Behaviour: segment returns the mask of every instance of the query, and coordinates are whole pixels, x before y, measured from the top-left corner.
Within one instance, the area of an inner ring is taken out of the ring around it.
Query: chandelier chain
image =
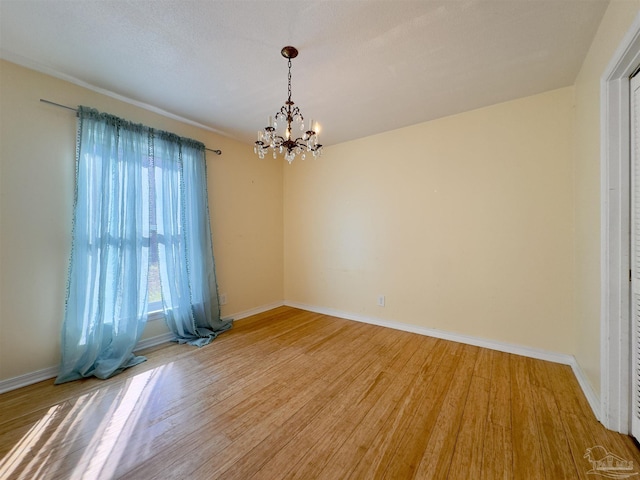
[[[288,100],[290,103],[292,95],[291,80],[292,76],[291,75],[291,69],[292,63],[290,57],[288,60]]]

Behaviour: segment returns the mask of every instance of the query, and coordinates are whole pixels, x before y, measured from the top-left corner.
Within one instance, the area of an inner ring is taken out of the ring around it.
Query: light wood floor
[[[411,479],[598,479],[584,453],[595,445],[634,463],[634,472],[639,472],[640,453],[630,438],[604,429],[595,419],[569,367],[284,307],[240,321],[208,346],[201,349],[171,344],[146,351],[148,361],[104,382],[94,378],[54,387],[51,380],[0,395],[0,478],[49,479],[89,478],[166,479]]]

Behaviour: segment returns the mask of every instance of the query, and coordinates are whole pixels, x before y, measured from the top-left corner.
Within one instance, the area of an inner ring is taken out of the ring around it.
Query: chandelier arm
[[[307,141],[306,141],[302,138],[298,138],[295,140],[296,146],[297,146],[304,149],[308,149]]]

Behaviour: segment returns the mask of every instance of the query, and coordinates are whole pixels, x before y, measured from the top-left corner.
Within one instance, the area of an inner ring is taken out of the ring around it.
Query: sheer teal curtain
[[[62,335],[62,361],[56,384],[89,376],[106,378],[123,369],[141,362],[145,358],[133,356],[132,351],[141,334],[147,319],[147,281],[149,257],[149,181],[144,176],[144,165],[147,160],[149,134],[143,128],[81,106],[78,111],[78,131],[76,161],[76,186],[74,204],[73,238],[65,316]]]
[[[150,219],[157,219],[159,258],[165,318],[177,341],[201,346],[210,342],[218,333],[231,327],[231,322],[221,322],[209,223],[203,144],[139,125],[84,107],[79,107],[73,234],[65,315],[62,332],[62,360],[56,384],[91,376],[107,378],[146,359],[132,354],[147,321],[147,305],[150,243]]]
[[[220,315],[209,219],[204,146],[196,142],[178,138],[170,134],[163,133],[156,136],[154,147],[158,244],[160,273],[163,307],[167,324],[179,342],[199,346],[207,345],[221,332],[231,328],[231,322],[220,321]]]

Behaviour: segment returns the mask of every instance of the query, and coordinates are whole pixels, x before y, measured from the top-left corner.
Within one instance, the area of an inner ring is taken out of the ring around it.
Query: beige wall
[[[208,156],[212,224],[220,290],[229,296],[224,316],[283,300],[533,347],[575,355],[597,393],[600,385],[600,76],[640,8],[640,0],[612,0],[574,86],[326,148],[322,159],[286,163],[255,160],[251,147],[24,68],[0,60],[0,380],[57,365],[69,250],[74,167],[75,119],[72,113],[38,102],[43,97],[67,105],[86,104],[126,118],[195,138],[225,152],[221,157]],[[145,337],[164,332],[162,322],[150,324]],[[376,306],[377,295],[386,295],[386,307]]]
[[[576,288],[577,342],[575,356],[596,392],[600,391],[600,261],[601,249],[600,236],[601,232],[600,215],[600,79],[618,46],[640,9],[640,0],[624,1],[613,0],[610,4],[583,64],[575,85],[576,97],[576,121],[575,180],[576,268],[573,282]]]
[[[561,89],[330,147],[321,159],[285,165],[285,298],[289,301],[338,310],[352,314],[406,323],[564,353],[573,353],[575,346],[573,299],[573,87]],[[376,301],[379,294],[386,295],[386,307],[377,307]]]
[[[75,115],[71,112],[41,103],[40,98],[71,106],[82,104],[138,122],[200,140],[209,147],[223,149],[223,156],[207,155],[210,201],[214,247],[220,291],[228,295],[228,303],[223,309],[223,316],[283,301],[283,254],[282,163],[256,160],[251,147],[212,133],[113,99],[71,84],[0,60],[0,380],[55,366],[59,362],[60,337],[70,245],[75,145]],[[145,338],[166,331],[162,321],[149,323]]]

